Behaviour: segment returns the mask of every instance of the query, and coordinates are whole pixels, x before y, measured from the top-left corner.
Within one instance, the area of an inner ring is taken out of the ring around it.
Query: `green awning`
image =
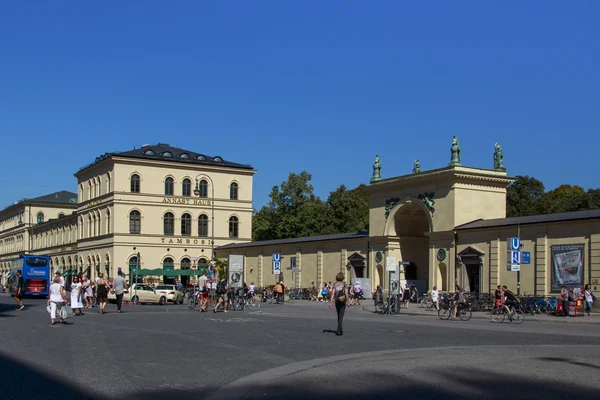
[[[64,270],[62,274],[62,277],[69,277],[71,274],[71,270],[67,269],[69,270]]]

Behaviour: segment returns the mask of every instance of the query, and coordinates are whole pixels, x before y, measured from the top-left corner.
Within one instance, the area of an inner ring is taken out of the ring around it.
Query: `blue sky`
[[[424,170],[442,167],[449,163],[452,135],[459,137],[464,165],[491,169],[494,142],[501,142],[509,175],[531,175],[543,181],[549,190],[562,183],[600,188],[597,177],[600,95],[600,3],[594,1],[502,3],[493,2],[307,1],[252,1],[3,2],[0,6],[0,128],[4,153],[0,161],[0,205],[7,205],[20,198],[38,196],[59,189],[76,190],[75,171],[106,151],[123,151],[148,143],[162,142],[238,162],[252,164],[258,171],[254,185],[255,208],[266,204],[271,187],[286,179],[289,172],[312,172],[315,192],[323,198],[342,183],[352,187],[369,180],[375,155],[380,153],[383,178],[410,173],[416,157]]]

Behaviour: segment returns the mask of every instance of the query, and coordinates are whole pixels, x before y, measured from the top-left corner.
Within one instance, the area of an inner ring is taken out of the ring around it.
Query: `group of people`
[[[53,280],[49,288],[49,309],[51,324],[55,325],[55,319],[59,318],[61,323],[65,324],[65,319],[68,315],[60,310],[68,303],[74,315],[84,315],[83,310],[92,308],[93,304],[93,299],[95,296],[100,307],[100,314],[106,314],[105,307],[107,303],[108,293],[112,291],[115,293],[117,302],[117,312],[121,313],[123,295],[127,292],[128,287],[123,273],[119,269],[118,274],[112,281],[112,287],[104,277],[104,273],[99,273],[93,284],[87,275],[79,276],[74,276],[70,285],[66,285],[64,277],[57,271]]]
[[[582,296],[580,289],[570,289],[563,285],[561,289],[560,301],[561,301],[563,310],[563,314],[566,318],[569,314],[569,302],[576,300]],[[595,296],[592,291],[590,284],[586,284],[584,288],[583,294],[583,298],[585,302],[585,313],[590,317],[593,304],[595,300]]]
[[[335,292],[334,287],[337,283],[332,284],[332,281],[323,283],[323,287],[319,292],[314,282],[311,283],[310,292],[310,301],[321,301],[325,302],[330,301],[332,296]],[[350,285],[348,292],[347,306],[360,305],[360,300],[364,298],[364,294],[362,289],[358,280],[355,283]]]

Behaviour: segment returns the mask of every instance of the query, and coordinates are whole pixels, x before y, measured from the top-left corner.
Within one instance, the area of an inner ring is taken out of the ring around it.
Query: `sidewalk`
[[[585,316],[569,317],[540,314],[533,315],[529,314],[525,314],[525,321],[530,321],[552,323],[567,323],[600,324],[600,313],[592,313],[592,316]],[[408,309],[402,309],[399,315],[428,316],[438,319],[437,310],[433,309],[429,310],[419,307],[417,304],[411,303]],[[491,316],[489,312],[472,312],[472,319],[483,319],[490,320]],[[360,307],[366,312],[375,312],[375,308],[372,301],[368,305],[364,301],[361,306],[355,306]]]

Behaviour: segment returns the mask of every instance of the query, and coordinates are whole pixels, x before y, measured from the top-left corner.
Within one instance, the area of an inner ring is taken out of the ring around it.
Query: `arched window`
[[[230,184],[230,200],[238,200],[238,184],[234,182]]]
[[[229,219],[229,237],[232,238],[238,238],[239,234],[239,221],[238,217],[232,215]]]
[[[199,182],[199,197],[203,197],[204,198],[208,197],[208,182],[204,179]]]
[[[183,180],[182,185],[182,196],[189,197],[191,196],[191,180],[187,178]]]
[[[37,224],[42,224],[44,221],[44,214],[42,212],[38,212],[36,216]]]
[[[172,196],[174,193],[174,179],[170,177],[167,177],[165,180],[165,192],[164,190],[165,195],[170,196]]]
[[[184,236],[190,236],[191,234],[191,215],[187,213],[186,213],[182,215],[181,220],[181,235]]]
[[[174,270],[174,262],[172,258],[168,257],[164,259],[163,264],[163,269],[166,270]],[[163,282],[166,284],[174,284],[175,282],[175,277],[163,276]]]
[[[164,224],[163,222],[164,228],[164,235],[170,236],[174,235],[174,217],[173,213],[169,212],[167,212],[164,216]]]
[[[130,179],[130,191],[133,193],[139,193],[140,191],[140,176],[136,174],[133,174]]]
[[[198,236],[201,237],[208,237],[208,216],[204,214],[203,214],[198,217]]]
[[[191,260],[188,258],[183,258],[180,263],[180,268],[183,270],[189,270],[191,266]]]
[[[130,234],[140,234],[141,232],[141,214],[138,210],[134,210],[130,212],[129,217],[129,226]]]

